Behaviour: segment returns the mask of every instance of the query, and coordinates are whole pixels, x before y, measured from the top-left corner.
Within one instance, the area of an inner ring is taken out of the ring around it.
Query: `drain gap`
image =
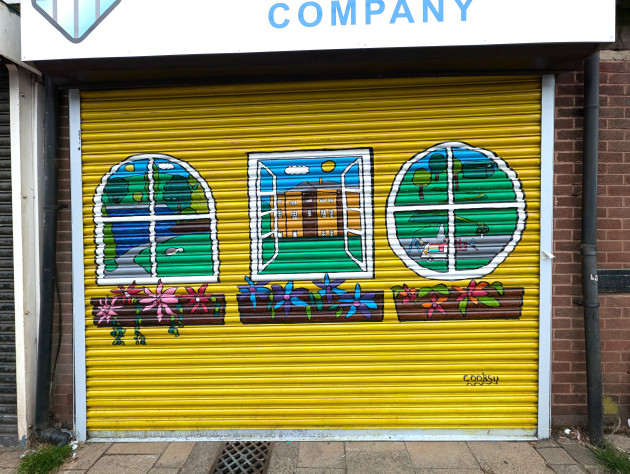
[[[213,474],[263,474],[267,466],[270,446],[270,442],[227,442],[221,454]]]

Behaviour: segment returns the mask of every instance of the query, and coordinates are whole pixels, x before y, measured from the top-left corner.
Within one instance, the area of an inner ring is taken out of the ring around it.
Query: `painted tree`
[[[429,166],[431,173],[435,175],[435,182],[439,181],[439,174],[444,172],[446,169],[446,159],[444,155],[440,153],[435,153],[430,156],[429,162]]]
[[[418,193],[419,199],[424,199],[423,188],[431,183],[431,173],[424,168],[420,167],[414,173],[412,179],[413,184],[419,188]]]
[[[459,190],[459,175],[462,171],[462,163],[458,158],[454,158],[453,161],[453,178],[454,190],[457,191]]]

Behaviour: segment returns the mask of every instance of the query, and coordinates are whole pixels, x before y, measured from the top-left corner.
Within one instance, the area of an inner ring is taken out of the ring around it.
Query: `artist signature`
[[[478,375],[464,375],[463,379],[467,386],[487,385],[491,385],[493,384],[498,385],[499,381],[499,377],[495,375],[487,375],[483,372]]]

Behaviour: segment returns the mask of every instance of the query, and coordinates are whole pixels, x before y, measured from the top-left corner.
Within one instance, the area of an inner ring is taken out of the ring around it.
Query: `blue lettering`
[[[468,7],[469,7],[472,1],[473,0],[466,0],[465,3],[462,3],[461,0],[455,0],[461,11],[461,21],[466,21],[467,19],[466,15]]]
[[[287,19],[280,23],[275,22],[275,12],[279,7],[286,11],[290,11],[288,5],[281,3],[277,3],[272,5],[269,11],[269,22],[273,27],[278,29],[286,27],[289,23],[289,20]]]
[[[382,14],[385,8],[384,0],[366,0],[366,24],[371,24],[371,16],[376,15]],[[376,10],[372,9],[372,7],[375,3],[377,6]]]
[[[331,2],[331,22],[332,26],[337,26],[337,16],[339,17],[339,21],[341,25],[346,25],[348,21],[348,17],[350,16],[351,25],[356,25],[356,0],[348,0],[346,5],[345,12],[342,13],[340,1],[336,0]]]
[[[316,26],[321,22],[323,14],[321,6],[317,3],[312,1],[308,1],[301,5],[298,12],[298,18],[301,24],[306,27],[312,27]],[[307,7],[313,7],[316,9],[317,15],[314,21],[310,22],[306,21],[304,17],[304,12]]]
[[[438,0],[438,9],[436,9],[431,0],[423,0],[423,22],[428,22],[428,10],[430,9],[435,17],[439,22],[443,22],[444,13],[443,4],[443,0]]]
[[[414,23],[414,20],[406,0],[398,0],[396,5],[392,16],[389,24],[394,24],[398,18],[407,18],[409,23]]]

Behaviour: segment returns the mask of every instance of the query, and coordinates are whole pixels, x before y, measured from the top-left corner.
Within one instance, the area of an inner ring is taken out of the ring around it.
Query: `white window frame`
[[[215,203],[209,186],[196,170],[187,163],[169,155],[154,153],[133,155],[115,165],[103,176],[94,196],[93,212],[95,239],[95,257],[97,280],[97,285],[122,285],[135,283],[140,284],[156,284],[160,281],[164,283],[196,283],[217,282],[219,277],[219,263]],[[155,224],[160,221],[187,220],[201,220],[206,218],[210,223],[210,236],[212,248],[213,275],[175,276],[159,276],[156,250],[157,246],[155,235]],[[104,230],[105,224],[118,222],[149,222],[149,236],[151,255],[151,275],[127,277],[109,276],[105,275],[105,247]],[[152,175],[152,162],[157,159],[166,160],[182,167],[199,183],[203,190],[208,206],[209,212],[202,214],[171,214],[159,215],[155,214],[155,205]],[[132,162],[149,160],[149,216],[112,217],[103,215],[103,205],[102,198],[107,181],[119,170]]]

